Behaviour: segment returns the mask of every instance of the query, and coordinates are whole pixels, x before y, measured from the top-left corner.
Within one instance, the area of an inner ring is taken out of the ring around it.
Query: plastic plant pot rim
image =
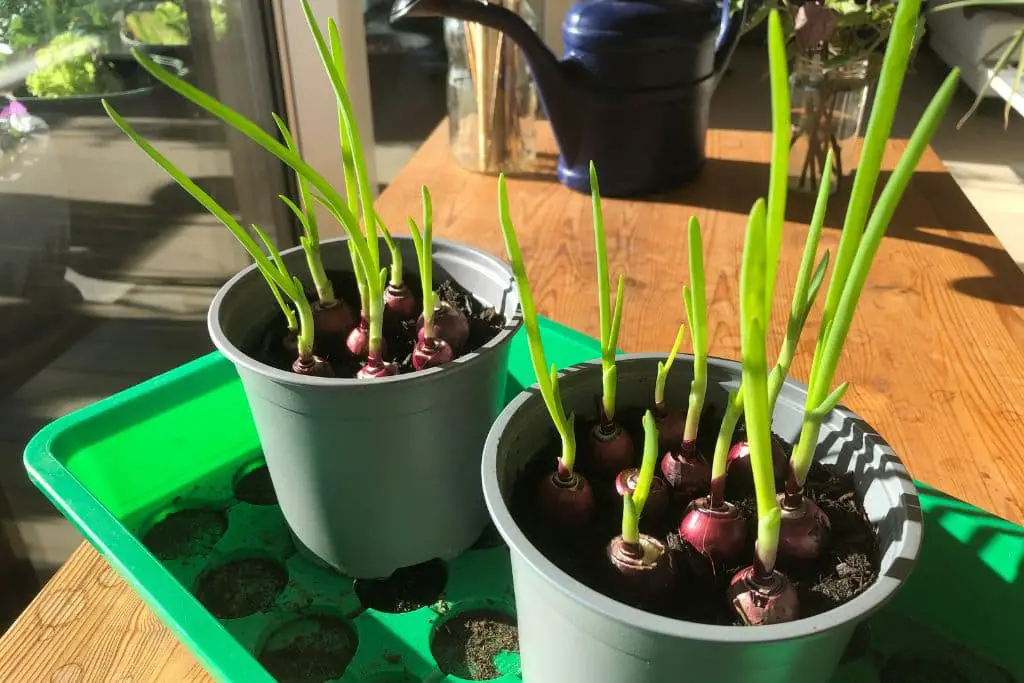
[[[754,627],[709,625],[679,620],[653,614],[617,601],[585,585],[556,566],[533,545],[516,523],[502,495],[497,474],[497,458],[505,424],[527,401],[540,400],[539,386],[535,383],[516,396],[499,415],[486,440],[482,462],[482,474],[485,503],[497,529],[511,549],[553,588],[582,607],[606,618],[644,630],[673,638],[718,643],[772,643],[803,638],[862,620],[882,607],[905,580],[882,575],[862,593],[846,603],[821,614],[792,622]],[[918,558],[923,526],[911,521],[905,525],[902,555]],[[919,494],[909,478],[895,481],[899,489],[899,500],[917,500]],[[558,374],[562,377],[588,370],[600,372],[600,358],[568,367]],[[666,358],[666,354],[619,354],[618,361],[649,361],[653,364]],[[708,364],[739,373],[739,362],[710,356]],[[842,418],[853,419],[870,429],[863,419],[840,405],[835,410]],[[786,385],[806,397],[807,386],[787,379]],[[680,353],[677,358],[687,365],[692,365],[693,355]],[[880,438],[876,441],[883,446],[888,445]]]
[[[248,277],[262,277],[257,271],[257,264],[252,264],[239,272],[222,286],[212,300],[207,317],[208,332],[216,348],[235,365],[279,383],[326,388],[359,387],[363,389],[371,387],[384,387],[399,383],[431,381],[443,373],[454,371],[461,367],[475,362],[483,355],[507,342],[518,330],[523,323],[520,306],[511,316],[506,315],[506,324],[497,335],[473,351],[460,356],[446,364],[426,370],[366,381],[353,378],[329,378],[301,375],[276,368],[258,361],[245,353],[229,340],[221,328],[218,315],[224,300],[233,287]],[[459,242],[434,238],[433,244],[456,257],[460,256],[486,260],[512,284],[514,277],[509,266],[489,253]],[[346,242],[348,237],[340,237],[321,241],[321,246]],[[301,245],[280,252],[283,259],[291,254],[302,251]],[[410,236],[394,235],[395,242],[410,241]]]

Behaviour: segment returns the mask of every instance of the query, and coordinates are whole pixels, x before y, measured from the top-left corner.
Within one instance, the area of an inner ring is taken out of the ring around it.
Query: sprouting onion
[[[302,314],[302,304],[307,302],[300,283],[290,275],[281,256],[277,253],[269,239],[257,226],[253,226],[261,240],[272,256],[272,261],[258,244],[240,223],[202,188],[137,132],[113,107],[110,102],[103,99],[103,108],[111,119],[146,155],[162,168],[190,195],[226,227],[252,258],[285,315],[289,329],[298,329],[299,354],[308,359],[312,359],[313,330]],[[301,315],[298,321],[281,296],[282,292],[292,300]]]
[[[342,195],[318,172],[293,151],[289,149],[251,120],[159,66],[141,50],[133,48],[132,53],[137,62],[157,80],[258,144],[303,177],[316,192],[314,199],[324,205],[354,243],[357,255],[368,273],[380,273],[379,249],[372,203],[372,189],[369,183],[357,126],[342,78],[337,68],[338,61],[334,55],[340,56],[340,34],[333,19],[328,22],[334,53],[329,50],[307,0],[302,0],[302,7],[320,55],[337,96],[340,117],[351,142],[351,156],[358,188],[363,224],[368,229],[365,235],[359,221]],[[380,348],[382,337],[381,321],[383,284],[379,278],[369,277],[370,331],[371,355]]]
[[[869,202],[877,181],[897,102],[899,90],[908,63],[921,0],[909,0],[899,4],[884,59],[876,99],[864,143],[863,156],[870,163],[859,165],[846,217],[813,359],[801,433],[791,459],[792,474],[787,491],[791,500],[800,495],[808,474],[823,421],[841,399],[845,384],[833,391],[831,387],[852,320],[869,271],[882,239],[919,161],[951,103],[959,83],[959,69],[952,70],[927,107],[868,219]]]
[[[384,292],[385,318],[399,321],[410,320],[416,317],[417,311],[416,303],[412,292],[404,280],[404,261],[401,250],[382,221],[378,218],[378,226],[385,240],[391,255],[390,277]]]
[[[671,554],[660,540],[640,532],[640,521],[651,494],[658,454],[658,432],[653,414],[649,409],[643,417],[644,438],[643,459],[634,489],[622,494],[623,508],[621,534],[611,540],[606,550],[610,564],[614,571],[618,592],[628,600],[641,603],[658,600],[673,585],[675,569]]]
[[[147,141],[104,99],[102,103],[107,114],[119,129],[156,163],[168,173],[175,182],[224,225],[251,256],[285,316],[289,329],[297,329],[298,358],[293,370],[301,366],[311,374],[330,374],[330,366],[313,355],[314,333],[312,311],[300,281],[289,273],[280,255],[270,239],[258,226],[252,225],[264,246],[260,246],[232,215],[174,164]],[[282,293],[290,299],[298,311],[298,320],[282,299]],[[270,255],[264,252],[264,247]]]
[[[590,179],[592,199],[598,286],[598,305],[600,332],[602,375],[602,400],[603,418],[606,423],[613,423],[615,419],[617,376],[615,360],[622,310],[624,287],[623,277],[619,275],[615,304],[613,309],[610,299],[610,282],[608,268],[606,239],[598,178],[595,164],[590,162]]]
[[[574,426],[575,414],[567,415],[559,393],[557,368],[553,365],[548,369],[531,289],[510,212],[506,181],[503,173],[499,178],[499,209],[500,225],[520,301],[530,357],[542,398],[561,441],[561,454],[556,472],[542,480],[537,494],[539,507],[555,522],[566,528],[578,528],[589,522],[594,512],[593,492],[585,478],[575,471],[576,445]]]
[[[770,13],[768,23],[768,44],[773,120],[772,173],[770,181],[767,219],[765,303],[764,323],[766,330],[771,316],[775,282],[780,253],[781,233],[785,211],[786,189],[778,186],[786,182],[785,172],[788,162],[788,142],[790,138],[788,74],[785,41],[781,22],[777,13]],[[827,253],[811,277],[810,269],[814,262],[824,220],[824,207],[818,205],[808,235],[793,297],[784,341],[769,380],[769,408],[773,407],[788,372],[808,315],[814,303],[828,264]],[[718,434],[711,470],[711,506],[717,506],[724,500],[727,470],[742,479],[734,488],[742,493],[752,484],[748,475],[747,442],[731,443],[737,424],[744,411],[744,394],[742,385],[730,394]],[[772,452],[778,476],[783,476],[787,465],[785,454],[776,446]],[[823,182],[827,190],[819,190],[819,198],[827,193],[828,183]],[[780,176],[775,169],[784,169]]]
[[[640,537],[639,522],[650,492],[658,456],[658,432],[651,411],[647,411],[643,417],[644,439],[644,453],[637,483],[632,493],[627,493],[623,495],[622,537],[628,544],[632,544],[639,551]]]
[[[333,304],[335,299],[333,286],[325,271],[320,254],[320,239],[314,204],[307,181],[300,174],[296,174],[296,181],[301,205],[296,205],[287,195],[278,195],[296,217],[303,229],[303,233],[299,239],[306,256],[308,266],[320,303],[326,306]],[[299,150],[290,131],[284,121],[274,113],[273,117],[279,131],[287,147],[298,155]]]
[[[755,551],[759,572],[763,575],[773,571],[776,557],[781,513],[776,497],[771,451],[771,417],[768,411],[767,364],[764,312],[766,254],[765,207],[763,200],[758,200],[750,215],[741,269],[740,308],[742,376],[747,435],[750,446],[750,456],[758,513],[758,530]]]
[[[531,360],[542,397],[562,442],[562,453],[559,465],[561,471],[571,474],[574,470],[576,451],[574,424],[575,416],[566,414],[558,393],[557,370],[554,365],[548,367],[540,334],[539,323],[530,286],[515,230],[511,217],[505,178],[502,174],[499,179],[499,200],[500,224],[520,300]]]
[[[683,297],[692,343],[694,359],[694,373],[689,396],[687,413],[683,436],[683,450],[694,449],[707,389],[708,346],[707,339],[707,314],[702,242],[700,224],[696,217],[691,217],[688,228],[688,242],[690,277],[690,285],[683,288]]]
[[[655,386],[655,413],[665,410],[665,391],[669,372],[677,356],[686,332],[686,325],[682,324],[679,328],[674,342],[670,352],[665,361],[658,361]]]
[[[617,372],[615,358],[621,320],[624,289],[624,278],[619,275],[614,309],[611,304],[605,231],[596,166],[591,162],[590,173],[598,286],[598,305],[600,332],[602,379],[602,395],[598,405],[600,415],[596,423],[590,430],[584,447],[585,457],[583,464],[586,471],[602,478],[613,479],[623,471],[632,467],[635,459],[632,440],[628,433],[615,419]]]
[[[413,351],[412,361],[415,369],[420,370],[441,365],[454,359],[455,353],[450,343],[435,334],[435,321],[433,313],[437,302],[437,295],[433,289],[432,216],[432,205],[428,189],[424,186],[421,190],[423,209],[423,229],[422,234],[412,217],[408,221],[418,260],[423,304],[423,321],[422,335],[418,338]]]

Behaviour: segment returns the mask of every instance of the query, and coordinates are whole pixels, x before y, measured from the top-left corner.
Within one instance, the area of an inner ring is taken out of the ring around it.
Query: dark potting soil
[[[440,300],[460,310],[468,318],[470,329],[468,341],[460,356],[475,351],[495,337],[505,326],[505,318],[492,307],[486,307],[469,292],[452,279],[434,282]],[[386,361],[398,363],[400,375],[415,372],[412,366],[412,352],[417,336],[417,320],[398,322],[385,317],[383,331]],[[290,370],[295,355],[284,350],[282,342],[287,330],[283,315],[278,314],[269,324],[267,329],[246,352],[257,360],[282,370]],[[348,352],[344,338],[328,339],[317,337],[314,353],[330,362],[336,376],[342,378],[354,378],[362,363]],[[352,307],[353,315],[358,318],[359,300],[355,279],[352,274],[338,271],[328,273],[335,289],[335,293]],[[405,273],[404,280],[418,303],[422,301],[418,273]],[[311,301],[315,299],[313,292],[308,292]]]
[[[354,658],[358,645],[354,630],[343,620],[328,615],[318,615],[291,622],[282,627],[271,636],[259,657],[259,661],[279,683],[302,683],[327,681],[340,677]]]
[[[439,560],[433,560],[428,562],[397,570],[388,579],[374,580],[360,579],[355,581],[354,589],[364,608],[388,613],[401,613],[410,612],[437,603],[444,592],[447,580],[447,574],[444,563]]]
[[[204,554],[210,551],[224,535],[228,527],[228,519],[223,511],[218,510],[194,508],[177,511],[167,516],[147,531],[142,540],[144,545],[160,560],[171,560]]]
[[[481,609],[461,613],[447,620],[437,631],[431,641],[431,652],[442,672],[463,679],[477,681],[490,680],[502,676],[495,659],[503,653],[519,653],[518,629],[514,618],[500,611]]]
[[[235,485],[235,497],[240,501],[254,505],[261,506],[277,505],[278,501],[270,478],[269,471],[266,465],[261,465],[248,472],[239,479]]]
[[[196,585],[195,596],[215,617],[222,619],[240,618],[261,612],[271,607],[288,583],[288,573],[279,563],[263,558],[245,558],[225,563],[201,575]]]
[[[834,476],[825,468],[814,463],[807,478],[806,495],[820,505],[831,521],[832,533],[829,547],[816,562],[804,566],[783,568],[798,590],[802,619],[819,614],[851,600],[874,582],[878,574],[877,536],[853,488],[853,475]],[[517,479],[512,502],[512,516],[537,549],[562,570],[593,589],[627,603],[611,584],[611,572],[605,552],[608,542],[621,532],[621,503],[612,480],[596,480],[588,475],[597,501],[597,519],[587,528],[572,534],[560,533],[536,508],[534,493],[541,478],[550,475],[562,450],[553,428],[549,445],[529,463]],[[656,614],[693,622],[723,625],[741,625],[725,599],[725,587],[738,569],[751,565],[756,529],[756,501],[753,496],[732,501],[744,510],[748,524],[748,552],[735,567],[717,569],[678,536],[678,527],[689,500],[673,499],[668,513],[661,519],[641,518],[641,531],[664,540],[673,554],[678,570],[677,588],[669,600],[656,604],[633,604]],[[634,440],[636,467],[640,464],[643,439],[640,410],[621,410],[618,418]],[[710,462],[719,425],[718,416],[703,415],[698,440],[698,449]],[[589,426],[577,427],[577,444],[583,444]],[[583,472],[587,470],[581,448],[576,468]],[[783,442],[786,452],[792,446]]]

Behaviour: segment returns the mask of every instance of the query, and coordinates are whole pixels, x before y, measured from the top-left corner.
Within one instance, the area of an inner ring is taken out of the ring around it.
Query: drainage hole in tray
[[[288,583],[288,573],[278,562],[264,558],[245,558],[231,561],[213,568],[201,575],[196,583],[195,597],[218,619],[232,619],[244,617],[265,611],[270,608]]]
[[[261,665],[280,683],[302,682],[319,683],[341,677],[354,657],[358,646],[358,638],[356,632],[348,622],[330,615],[313,615],[289,621],[272,632],[263,647],[258,658]]]
[[[390,613],[402,613],[409,612],[438,603],[446,587],[447,573],[444,563],[439,560],[432,560],[425,563],[399,569],[387,579],[375,580],[359,579],[354,582],[355,591],[364,608]]]
[[[477,609],[458,613],[447,619],[435,629],[430,645],[432,654],[442,672],[465,679],[475,681],[490,680],[519,671],[519,648],[518,631],[515,619],[507,613],[492,609]]]
[[[142,538],[143,544],[160,560],[173,560],[202,555],[209,552],[220,540],[227,531],[228,521],[226,514],[221,510],[197,508],[189,508],[176,511],[166,515],[150,528]]]
[[[247,466],[241,471],[241,475],[237,478],[234,489],[235,496],[239,501],[258,506],[269,506],[278,504],[278,500],[272,484],[268,469],[265,463]]]

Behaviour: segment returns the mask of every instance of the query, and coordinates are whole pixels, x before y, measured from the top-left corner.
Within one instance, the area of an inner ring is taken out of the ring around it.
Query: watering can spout
[[[521,49],[528,63],[563,157],[574,162],[579,153],[583,128],[580,118],[585,107],[583,99],[586,90],[574,75],[576,71],[562,64],[525,20],[514,12],[498,4],[484,0],[395,0],[390,15],[391,22],[398,22],[403,19],[436,16],[449,17],[483,25],[503,33]]]

